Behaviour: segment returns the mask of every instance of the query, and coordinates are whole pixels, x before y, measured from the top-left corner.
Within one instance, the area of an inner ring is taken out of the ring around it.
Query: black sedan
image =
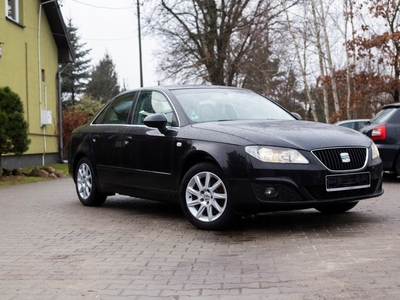
[[[75,182],[77,194],[84,206],[101,206],[108,196],[116,193],[143,198],[180,203],[183,213],[192,224],[202,229],[219,229],[225,226],[238,214],[252,214],[271,211],[313,208],[326,213],[344,212],[354,207],[360,199],[382,196],[382,163],[377,148],[370,138],[356,131],[336,126],[313,122],[302,121],[282,107],[260,95],[245,89],[215,86],[171,86],[165,87],[144,88],[122,93],[109,102],[91,122],[73,131],[69,145],[68,157],[69,168]]]

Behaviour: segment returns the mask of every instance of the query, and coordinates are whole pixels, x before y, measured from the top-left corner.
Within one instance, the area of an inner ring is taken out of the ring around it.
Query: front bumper
[[[359,170],[352,172],[334,172],[327,170],[324,166],[314,163],[303,165],[266,164],[250,158],[249,163],[249,178],[240,180],[230,180],[228,184],[234,209],[238,212],[257,212],[311,208],[321,204],[340,202],[352,202],[373,197],[377,197],[383,194],[382,183],[383,169],[381,160],[377,159],[373,161],[369,161],[367,165],[363,170]]]

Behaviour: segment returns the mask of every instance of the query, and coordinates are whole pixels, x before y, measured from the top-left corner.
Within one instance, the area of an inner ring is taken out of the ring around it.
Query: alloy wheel
[[[185,198],[188,210],[197,220],[204,222],[211,222],[217,220],[224,212],[227,206],[227,192],[223,182],[215,173],[204,171],[193,176],[188,183],[186,189]]]
[[[90,168],[86,163],[82,163],[79,167],[77,174],[77,189],[79,194],[81,198],[86,200],[90,197],[92,190],[92,182],[93,178],[92,177],[92,173]]]

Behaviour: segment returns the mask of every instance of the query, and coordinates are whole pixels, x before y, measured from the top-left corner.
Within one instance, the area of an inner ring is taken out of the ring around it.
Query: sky
[[[67,25],[67,19],[72,19],[72,24],[78,28],[77,34],[80,38],[80,43],[86,43],[83,49],[91,49],[90,55],[92,67],[96,65],[102,60],[107,52],[115,65],[120,85],[124,82],[128,89],[133,89],[140,86],[139,48],[137,10],[136,0],[63,0],[60,1],[62,14]],[[153,86],[157,85],[159,79],[156,74],[156,70],[157,62],[153,52],[156,43],[149,38],[144,36],[142,31],[142,44],[143,86]],[[143,15],[141,18],[141,27],[144,24]]]

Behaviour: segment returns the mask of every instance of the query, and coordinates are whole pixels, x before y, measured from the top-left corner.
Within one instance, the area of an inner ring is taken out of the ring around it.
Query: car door
[[[123,132],[124,128],[128,122],[132,105],[136,93],[129,93],[121,96],[113,100],[101,113],[92,124],[91,142],[96,166],[99,179],[103,187],[117,192],[121,185],[121,180],[123,175],[121,169],[121,158],[120,154],[123,144]]]
[[[162,92],[148,90],[150,91],[142,91],[139,96],[133,114],[133,119],[132,124],[125,127],[123,140],[124,140],[121,157],[123,164],[125,181],[128,189],[135,191],[135,195],[145,196],[158,195],[171,195],[173,190],[173,156],[174,134],[175,130],[170,130],[163,135],[158,129],[147,127],[143,121],[146,116],[156,113],[163,113],[168,119],[167,127],[176,126],[176,114],[173,109],[171,104]]]

